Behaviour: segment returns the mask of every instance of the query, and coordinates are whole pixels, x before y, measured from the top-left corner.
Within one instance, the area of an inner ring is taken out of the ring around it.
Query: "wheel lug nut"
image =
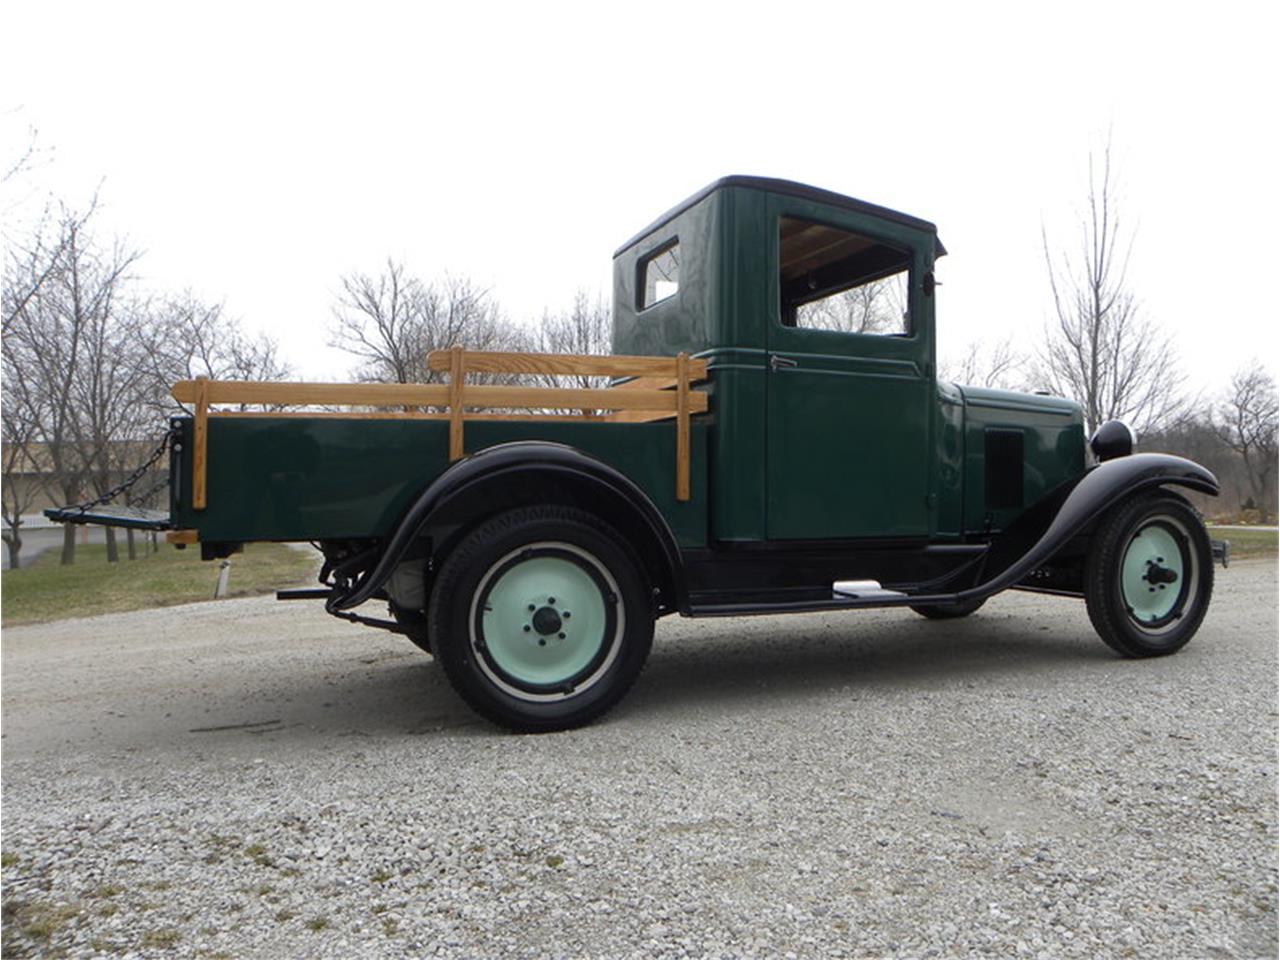
[[[539,646],[545,646],[547,641],[543,638],[539,638],[538,643]]]
[[[532,612],[536,610],[536,606],[533,604],[529,604],[527,608],[529,612]]]
[[[571,613],[568,611],[563,611],[562,614],[563,618],[567,619],[571,617]]]
[[[547,601],[549,605],[554,605],[555,603],[555,598],[553,597],[549,597]]]
[[[523,626],[523,631],[526,632],[530,632],[532,628],[531,629],[531,625],[527,624]]]
[[[562,632],[558,633],[558,638],[563,640],[567,636]]]

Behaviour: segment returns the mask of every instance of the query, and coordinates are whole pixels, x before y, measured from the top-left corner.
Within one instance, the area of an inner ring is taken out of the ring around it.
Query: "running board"
[[[832,610],[951,604],[957,602],[957,594],[910,595],[892,590],[865,591],[853,596],[833,592],[830,596],[796,600],[743,602],[691,603],[686,615],[692,617],[738,616],[764,614],[806,613]]]

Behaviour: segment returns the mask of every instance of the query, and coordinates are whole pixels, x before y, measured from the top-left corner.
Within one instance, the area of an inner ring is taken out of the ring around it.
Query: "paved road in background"
[[[39,555],[52,548],[60,549],[63,541],[63,528],[58,527],[21,528],[22,545],[19,562],[24,568],[35,560]],[[106,541],[104,528],[85,525],[80,527],[77,532],[77,543],[89,543],[100,544]],[[3,569],[10,569],[10,559],[6,548],[3,552]],[[124,548],[124,534],[121,530],[119,538],[122,551]]]
[[[933,623],[898,610],[736,620],[662,621],[652,658],[636,689],[608,719],[581,731],[535,737],[506,736],[474,718],[449,689],[437,664],[400,638],[336,621],[308,604],[245,599],[5,630],[3,649],[3,794],[7,957],[26,950],[200,956],[802,956],[1254,957],[1276,955],[1277,565],[1245,560],[1224,571],[1202,633],[1175,658],[1121,661],[1094,636],[1079,601],[1006,593],[967,621]]]

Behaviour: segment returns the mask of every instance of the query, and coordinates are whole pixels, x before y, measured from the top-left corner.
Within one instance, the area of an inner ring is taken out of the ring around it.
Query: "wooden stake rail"
[[[674,417],[676,421],[676,499],[684,502],[690,498],[690,415],[708,410],[708,397],[691,386],[707,377],[707,363],[683,353],[674,358],[542,354],[510,352],[469,351],[456,347],[428,355],[428,369],[449,375],[446,384],[367,384],[222,381],[203,378],[175,383],[170,393],[176,401],[194,406],[192,505],[198,511],[207,506],[207,437],[209,417],[351,417],[449,420],[449,458],[454,461],[464,455],[464,426],[466,419],[611,420],[620,423]],[[466,384],[467,373],[491,373],[629,377],[637,378],[608,389],[472,385]],[[347,412],[211,411],[213,404],[311,405],[403,408],[393,412]],[[519,410],[574,410],[576,414],[523,413]],[[607,419],[586,411],[614,411]],[[507,408],[497,412],[474,412],[476,408]],[[424,411],[424,407],[444,408],[444,413]]]

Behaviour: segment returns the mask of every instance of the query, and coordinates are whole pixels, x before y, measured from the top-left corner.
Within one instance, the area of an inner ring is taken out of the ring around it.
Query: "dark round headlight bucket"
[[[1090,448],[1100,462],[1132,454],[1136,441],[1136,436],[1132,428],[1122,420],[1110,420],[1100,425],[1089,441]]]

